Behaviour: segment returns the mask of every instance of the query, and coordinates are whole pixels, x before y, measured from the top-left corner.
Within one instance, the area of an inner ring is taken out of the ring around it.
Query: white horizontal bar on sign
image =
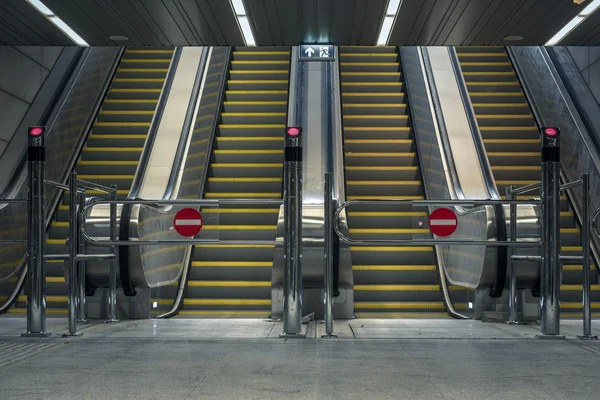
[[[175,225],[185,226],[196,225],[201,225],[202,223],[202,221],[198,219],[193,219],[185,220],[181,219],[183,220],[177,220],[175,221]]]
[[[446,220],[438,219],[434,220],[431,220],[429,224],[430,225],[445,226],[449,226],[456,225],[457,223],[457,221],[452,219],[444,219]]]

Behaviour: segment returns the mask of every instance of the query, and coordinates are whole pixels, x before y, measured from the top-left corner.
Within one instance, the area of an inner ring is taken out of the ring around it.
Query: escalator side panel
[[[118,189],[117,194],[119,199],[124,199],[128,194],[138,163],[173,54],[173,49],[155,49],[149,48],[144,50],[127,49],[116,72],[105,99],[93,125],[92,129],[75,169],[79,178],[103,185],[117,184]],[[46,261],[46,286],[48,315],[66,316],[67,311],[67,294],[64,275],[64,261]],[[66,239],[68,228],[68,193],[65,193],[55,219],[52,223],[46,241],[48,254],[67,253]],[[21,294],[15,308],[11,312],[22,313],[26,311],[25,296]],[[88,190],[88,196],[105,197],[104,193]]]

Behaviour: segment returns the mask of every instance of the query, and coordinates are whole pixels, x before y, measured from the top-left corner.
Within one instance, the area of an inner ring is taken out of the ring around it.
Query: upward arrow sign
[[[312,57],[312,55],[316,52],[311,48],[313,47],[307,47],[309,48],[305,50],[305,52],[308,57]]]

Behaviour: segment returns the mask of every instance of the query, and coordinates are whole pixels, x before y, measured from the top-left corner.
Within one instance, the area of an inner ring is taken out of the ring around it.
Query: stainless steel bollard
[[[555,127],[543,127],[542,132],[542,185],[541,189],[542,207],[542,240],[541,291],[540,305],[541,309],[541,332],[537,337],[543,339],[563,339],[564,335],[560,335],[560,287],[562,275],[562,269],[560,259],[560,184],[559,180],[560,160],[560,130]]]
[[[47,337],[51,334],[46,332],[45,269],[44,261],[46,238],[45,220],[46,214],[45,193],[46,158],[45,135],[45,127],[29,127],[28,132],[28,256],[27,287],[27,332],[21,336]]]
[[[332,173],[325,173],[324,200],[324,227],[325,231],[324,240],[325,258],[324,291],[324,310],[326,334],[322,335],[323,338],[335,338],[338,336],[333,333],[334,318],[333,320],[333,217],[333,194]]]
[[[285,263],[283,289],[284,302],[283,307],[283,333],[279,336],[284,338],[293,337],[305,338],[302,332],[302,298],[303,294],[301,257],[302,251],[302,149],[301,138],[302,128],[288,127],[286,131],[285,140],[284,213],[284,223],[285,227],[284,246]]]
[[[80,222],[78,216],[78,196],[77,173],[71,172],[69,182],[69,227],[68,236],[69,240],[68,277],[68,333],[62,336],[78,336],[77,331],[77,301],[78,281],[77,277],[78,273],[78,264],[77,259],[79,247],[79,226]]]
[[[591,288],[590,265],[590,242],[591,238],[590,234],[591,230],[590,203],[589,174],[582,174],[583,203],[582,218],[582,245],[583,291],[583,334],[578,336],[579,339],[597,339],[597,335],[592,335],[591,328],[591,303],[590,294]]]
[[[112,258],[109,262],[109,291],[108,296],[107,319],[104,321],[108,323],[117,322],[116,314],[116,287],[117,283],[116,270],[116,258]],[[117,207],[113,202],[110,206],[110,240],[115,242],[117,234],[117,215],[116,217]],[[117,201],[117,187],[113,184],[111,187],[110,201]],[[110,246],[111,253],[116,255],[116,246]]]
[[[82,260],[78,262],[78,305],[77,303],[78,319],[78,323],[87,323],[85,306],[86,304],[86,260]],[[79,194],[79,213],[80,223],[77,228],[77,233],[79,237],[79,247],[78,254],[86,254],[85,248],[86,250],[85,240],[82,233],[81,224],[84,220],[82,213],[81,213],[86,204],[86,193],[84,189],[83,192]]]
[[[519,323],[518,318],[518,304],[516,263],[512,258],[512,254],[513,256],[516,250],[512,247],[508,247],[508,259],[510,275],[510,287],[509,310],[509,324],[515,324]],[[517,240],[517,204],[510,204],[510,241],[513,242]],[[514,187],[511,186],[506,189],[506,196],[509,201],[515,200],[515,197],[513,193]],[[504,218],[504,215],[497,217],[500,218]]]

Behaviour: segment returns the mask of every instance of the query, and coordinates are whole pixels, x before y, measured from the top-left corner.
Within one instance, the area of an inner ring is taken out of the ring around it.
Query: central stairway
[[[346,192],[348,200],[402,199],[419,200],[424,198],[422,183],[411,124],[410,114],[404,89],[399,55],[395,47],[340,47],[341,88],[344,132]],[[447,316],[442,299],[432,247],[368,246],[352,246],[351,250],[354,278],[355,315],[360,318],[372,317],[377,318],[437,317]],[[403,206],[363,206],[348,208],[348,221],[352,239],[407,239],[428,236],[426,211]]]
[[[204,193],[206,199],[282,199],[284,129],[286,124],[289,76],[290,48],[269,48],[234,48],[220,120],[213,145],[207,182]],[[195,246],[186,295],[180,317],[269,317],[271,312],[271,271],[273,267],[274,245],[244,245],[202,244]],[[219,239],[247,241],[256,240],[275,240],[279,207],[240,206],[215,209],[204,209],[203,213],[218,213],[218,225],[205,225],[204,231],[217,231]]]

